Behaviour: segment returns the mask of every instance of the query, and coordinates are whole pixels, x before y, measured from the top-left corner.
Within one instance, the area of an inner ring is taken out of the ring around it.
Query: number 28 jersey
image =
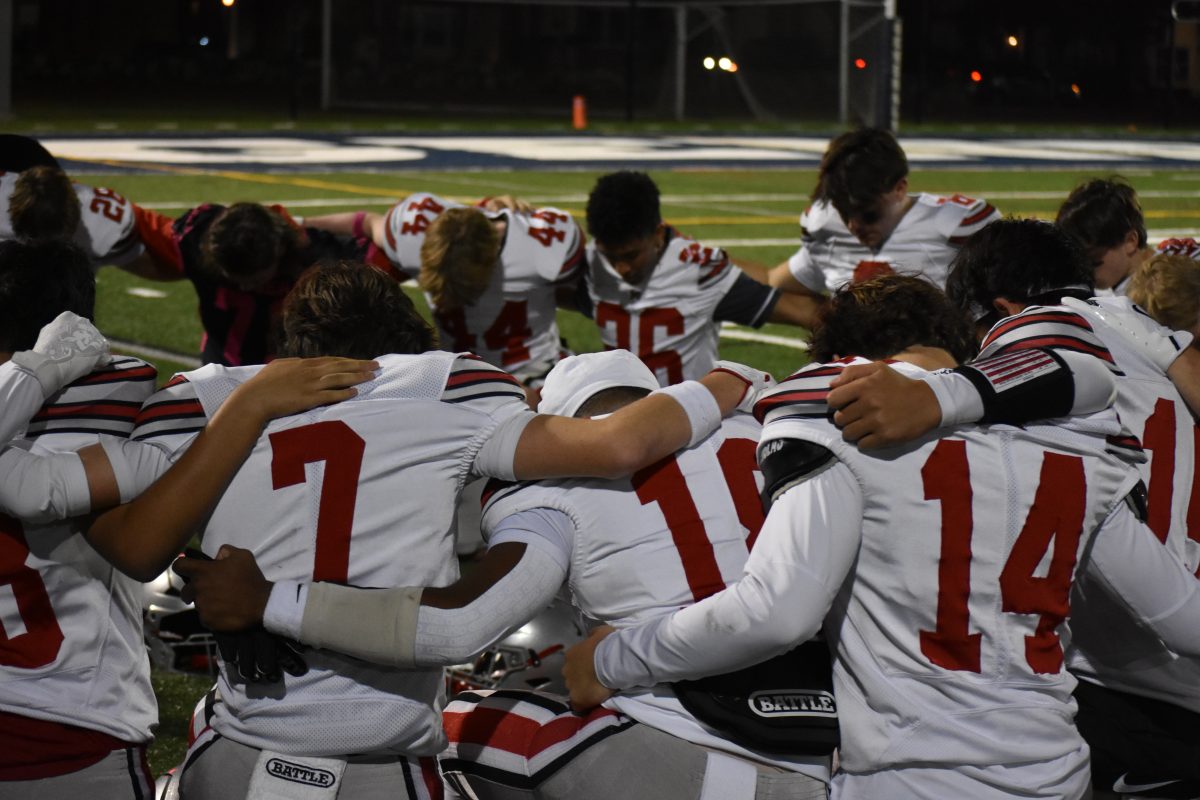
[[[1073,724],[1075,680],[1064,666],[1071,587],[1092,536],[1138,480],[1136,470],[1106,451],[1106,437],[1120,430],[1113,415],[1078,422],[1092,434],[1050,425],[959,427],[902,447],[860,453],[826,417],[828,381],[856,358],[832,365],[813,365],[780,384],[755,409],[765,420],[759,460],[783,439],[802,439],[825,447],[849,468],[862,492],[861,538],[851,575],[835,598],[825,624],[835,656],[835,683],[843,740],[842,765],[851,772],[868,772],[905,764],[985,765],[1049,761],[1079,751],[1083,744]]]

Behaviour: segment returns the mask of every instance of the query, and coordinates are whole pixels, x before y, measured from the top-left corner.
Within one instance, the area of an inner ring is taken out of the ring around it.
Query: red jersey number
[[[1035,673],[1058,673],[1062,666],[1062,649],[1056,629],[1069,613],[1069,596],[1086,506],[1086,481],[1081,458],[1046,452],[1043,459],[1039,483],[1032,506],[999,577],[1002,607],[1008,613],[1040,615],[1035,634],[1026,637],[1025,652],[1027,664]],[[972,493],[965,441],[941,440],[921,470],[926,499],[941,501],[942,514],[936,621],[935,631],[919,631],[920,650],[934,664],[948,670],[981,672],[981,633],[970,633],[969,612],[972,518]],[[1045,577],[1034,575],[1048,551],[1052,555]]]
[[[124,197],[109,189],[96,187],[93,191],[94,195],[89,207],[91,212],[98,213],[111,220],[118,223],[122,222],[128,201]]]
[[[0,610],[5,610],[4,594],[9,594],[15,600],[16,616],[0,615],[0,665],[25,669],[42,667],[54,662],[58,655],[65,637],[59,625],[44,582],[39,572],[25,563],[30,552],[20,522],[10,517],[0,514]]]
[[[656,375],[659,370],[665,372],[669,384],[683,382],[682,363],[679,353],[670,349],[655,351],[655,334],[657,329],[663,329],[668,336],[684,334],[684,318],[675,308],[650,308],[631,314],[619,305],[601,301],[597,306],[595,319],[598,326],[605,328],[611,324],[617,349],[627,349],[633,351]],[[631,346],[631,332],[633,316],[637,316],[638,330],[638,346],[635,351]]]
[[[335,420],[316,423],[269,434],[272,452],[272,483],[275,490],[306,483],[305,464],[324,461],[324,468],[317,521],[313,581],[348,582],[350,544],[358,483],[366,442],[344,422]]]

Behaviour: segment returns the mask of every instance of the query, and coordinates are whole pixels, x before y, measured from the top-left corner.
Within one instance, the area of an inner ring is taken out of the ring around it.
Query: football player
[[[199,297],[199,312],[204,331],[201,347],[202,362],[231,366],[263,363],[273,358],[279,307],[300,274],[316,262],[346,259],[367,261],[382,269],[386,263],[367,239],[333,235],[326,231],[297,223],[283,207],[243,202],[227,207],[217,204],[203,204],[173,219],[135,205],[138,231],[155,264],[159,279],[189,279]]]
[[[0,798],[69,798],[89,795],[131,799],[146,797],[152,784],[144,754],[158,716],[142,637],[141,584],[115,571],[80,537],[80,520],[44,525],[0,515]],[[123,438],[131,432],[137,407],[154,391],[155,369],[134,358],[107,356],[107,343],[84,317],[92,316],[95,287],[88,256],[79,248],[62,241],[0,242],[0,383],[3,387],[2,428],[5,441],[19,433],[18,446],[40,454],[70,451],[95,440],[97,434]],[[37,495],[37,487],[26,483],[11,490]]]
[[[629,349],[645,362],[664,386],[704,375],[717,360],[719,324],[724,320],[758,328],[768,321],[798,323],[796,298],[783,295],[743,273],[720,248],[705,246],[679,233],[661,219],[658,187],[646,173],[623,171],[602,176],[589,194],[586,225],[593,240],[587,248],[586,294],[578,293],[581,309],[595,320],[606,348]]]
[[[1195,337],[1200,337],[1200,263],[1194,258],[1186,255],[1161,252],[1142,263],[1135,272],[1129,282],[1128,295],[1132,301],[1145,310],[1158,322],[1170,329],[1187,331]],[[1192,346],[1197,346],[1198,340],[1193,337]]]
[[[986,229],[961,252],[947,287],[952,300],[989,326],[996,316],[1008,316],[991,328],[983,342],[983,355],[999,354],[1034,343],[1062,349],[1091,349],[1079,341],[1080,331],[1093,331],[1105,344],[1118,371],[1116,408],[1123,423],[1139,438],[1151,457],[1139,469],[1147,487],[1148,525],[1169,552],[1194,573],[1200,565],[1200,547],[1195,540],[1196,435],[1192,416],[1200,407],[1200,352],[1188,346],[1192,334],[1162,327],[1124,297],[1092,298],[1093,267],[1072,239],[1053,226],[1031,220],[1004,220]],[[1125,772],[1162,774],[1163,779],[1200,779],[1193,754],[1200,743],[1194,733],[1200,706],[1200,663],[1174,657],[1138,625],[1119,614],[1108,620],[1104,612],[1105,594],[1093,590],[1086,595],[1097,611],[1078,618],[1070,667],[1082,680],[1075,695],[1081,707],[1077,723],[1096,755],[1093,764],[1096,787],[1108,791]],[[1185,752],[1155,747],[1153,756],[1140,757],[1134,747],[1156,730],[1167,738],[1185,743]]]
[[[1065,426],[1035,425],[986,429],[967,425],[869,456],[846,444],[829,418],[822,384],[856,358],[807,367],[763,397],[755,411],[765,422],[758,456],[772,505],[742,579],[727,590],[674,614],[614,632],[604,628],[568,653],[566,673],[573,704],[582,711],[619,690],[726,670],[790,648],[824,627],[832,649],[841,731],[841,770],[833,780],[839,797],[1087,797],[1089,749],[1071,723],[1073,678],[1064,668],[1063,640],[1071,585],[1085,571],[1126,599],[1142,620],[1183,653],[1200,654],[1196,623],[1200,602],[1193,577],[1141,526],[1126,499],[1139,483],[1136,471],[1107,449],[1106,435],[1121,430],[1112,412]],[[907,372],[952,367],[974,348],[968,328],[938,289],[917,277],[887,276],[839,290],[813,343],[815,360],[861,351],[867,358],[895,358]],[[788,711],[788,705],[771,702],[763,712]]]
[[[56,238],[74,242],[88,254],[92,270],[111,264],[143,277],[157,277],[157,270],[144,248],[137,229],[133,205],[120,194],[105,188],[94,188],[72,182],[60,168],[44,165],[31,167],[21,172],[0,172],[0,241],[18,239],[30,241]]]
[[[924,193],[909,194],[907,156],[889,131],[866,127],[834,137],[823,155],[811,205],[800,217],[802,246],[792,257],[769,271],[769,284],[804,299],[804,327],[815,327],[824,296],[843,285],[889,272],[918,274],[943,287],[951,260],[964,240],[1001,216],[989,202],[956,194],[946,197]]]
[[[712,432],[725,412],[752,395],[753,375],[717,374],[666,390],[604,420],[588,421],[531,415],[515,378],[471,356],[428,352],[431,334],[397,283],[359,264],[313,269],[290,294],[283,318],[288,353],[311,357],[332,349],[353,355],[395,348],[419,354],[382,357],[382,375],[364,387],[354,403],[294,418],[263,435],[221,403],[254,369],[207,368],[176,381],[143,407],[131,446],[113,447],[108,441],[81,454],[88,479],[84,510],[137,494],[154,478],[162,476],[131,503],[102,515],[89,531],[89,539],[111,562],[140,578],[157,574],[206,519],[205,547],[214,554],[223,542],[253,546],[276,578],[351,581],[364,585],[401,586],[450,583],[457,575],[451,547],[454,501],[467,475],[554,476],[578,471],[603,476],[626,474]],[[397,785],[410,785],[410,797],[424,796],[424,775],[435,781],[428,759],[446,744],[435,706],[441,671],[397,671],[370,667],[338,654],[312,655],[306,675],[285,677],[276,691],[248,687],[240,672],[224,665],[215,728],[220,736],[192,754],[182,776],[184,791],[214,797],[270,789],[283,771],[301,770],[355,796],[393,796]],[[320,611],[329,597],[314,586],[307,600]],[[29,461],[7,452],[0,460],[14,469]],[[304,464],[323,461],[323,469],[309,477]]]
[[[472,352],[492,365],[501,367],[529,386],[538,386],[553,363],[564,355],[556,323],[557,290],[577,279],[584,261],[584,235],[570,214],[555,208],[535,209],[510,197],[486,198],[473,208],[427,193],[414,193],[391,208],[385,215],[361,212],[310,218],[305,223],[340,233],[366,234],[383,251],[399,275],[417,278],[431,309],[442,346],[457,352]]]

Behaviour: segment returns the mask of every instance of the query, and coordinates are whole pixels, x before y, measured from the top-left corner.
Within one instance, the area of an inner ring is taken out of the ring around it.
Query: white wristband
[[[944,428],[977,422],[984,416],[984,404],[978,390],[967,377],[949,370],[945,370],[920,376],[932,390],[939,404],[941,411],[941,420],[939,427]]]
[[[686,447],[692,447],[712,434],[720,426],[722,417],[719,405],[710,391],[698,381],[687,381],[657,390],[654,394],[664,394],[669,396],[682,406],[691,427],[691,437]]]
[[[270,632],[299,641],[300,637],[304,610],[308,592],[308,584],[294,581],[280,581],[273,585],[263,616],[263,625]]]

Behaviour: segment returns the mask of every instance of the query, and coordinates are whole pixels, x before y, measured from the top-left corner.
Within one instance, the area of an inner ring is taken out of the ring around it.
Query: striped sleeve
[[[30,421],[26,435],[31,438],[55,434],[103,434],[123,438],[130,436],[139,410],[144,400],[153,393],[157,374],[154,367],[136,358],[116,356],[106,365],[90,373],[64,388],[50,398]]]
[[[498,405],[516,400],[525,405],[525,392],[518,380],[500,368],[491,365],[476,356],[469,354],[460,354],[453,364],[440,399],[444,402],[456,404],[467,403],[489,403]]]
[[[994,206],[985,200],[977,199],[962,207],[963,216],[949,236],[948,241],[951,245],[960,246],[971,236],[992,222],[998,220],[1001,216]],[[956,201],[954,207],[958,207],[962,204]],[[960,201],[966,201],[965,197]]]
[[[141,441],[149,441],[165,445],[172,449],[179,449],[204,428],[208,419],[194,387],[183,375],[177,375],[161,390],[148,399],[142,406],[137,416],[132,438]]]
[[[755,405],[753,413],[756,419],[763,424],[794,419],[827,419],[831,413],[827,402],[830,382],[845,369],[846,364],[815,364],[805,368],[782,381],[769,392],[763,395]]]
[[[1110,352],[1095,333],[1090,323],[1081,315],[1067,309],[1033,306],[1014,316],[1002,320],[993,327],[982,343],[979,360],[1018,351],[1039,348],[1080,352],[1099,358],[1117,375],[1123,375]]]
[[[568,254],[561,267],[556,281],[567,282],[575,279],[585,264],[585,237],[579,225],[573,218],[570,218],[570,232],[571,240],[567,249]]]

